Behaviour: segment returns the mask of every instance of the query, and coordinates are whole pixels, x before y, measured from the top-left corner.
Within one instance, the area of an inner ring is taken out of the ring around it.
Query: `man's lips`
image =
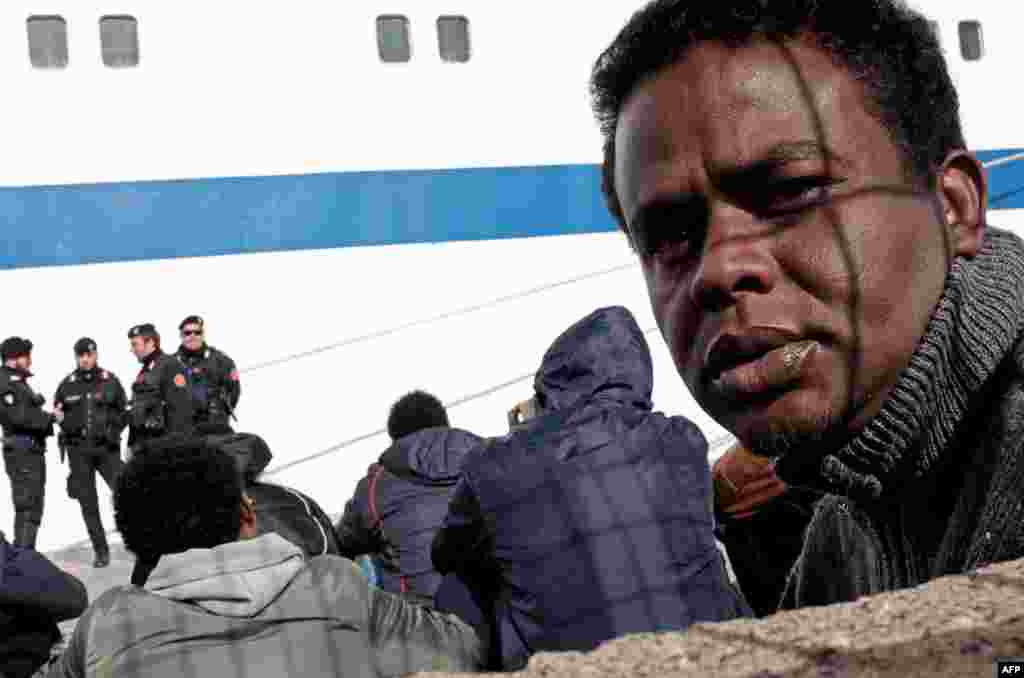
[[[817,341],[806,339],[772,330],[761,330],[740,334],[722,334],[712,342],[706,355],[700,381],[723,395],[742,396],[755,396],[784,387],[799,378],[820,345]]]

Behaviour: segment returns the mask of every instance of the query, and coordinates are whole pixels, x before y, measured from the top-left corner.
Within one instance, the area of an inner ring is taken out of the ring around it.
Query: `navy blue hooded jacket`
[[[86,588],[78,579],[62,571],[42,555],[32,550],[9,544],[0,531],[0,674],[9,678],[22,678],[30,675],[47,661],[52,647],[61,638],[56,623],[81,616],[88,604]]]
[[[431,604],[441,579],[431,563],[430,549],[433,538],[443,521],[451,495],[459,478],[463,461],[467,454],[482,444],[483,438],[457,428],[435,427],[421,430],[398,439],[386,450],[359,483],[337,527],[341,555],[354,559],[363,554],[374,554],[382,589],[394,593],[404,593],[414,600]]]
[[[494,626],[486,630],[505,670],[520,669],[536,651],[588,651],[607,639],[630,633],[683,629],[695,622],[726,620],[751,613],[732,590],[714,539],[707,443],[699,429],[687,419],[652,413],[652,360],[644,335],[627,309],[601,308],[569,328],[550,347],[535,378],[535,391],[542,414],[505,438],[489,443],[466,461],[447,518],[433,545],[433,561],[440,573],[456,572]]]

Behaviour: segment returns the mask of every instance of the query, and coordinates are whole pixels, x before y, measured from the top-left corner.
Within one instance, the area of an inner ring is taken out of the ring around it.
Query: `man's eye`
[[[693,205],[665,206],[647,215],[634,233],[635,246],[641,256],[677,256],[693,250],[706,231],[708,217],[706,207]]]
[[[779,182],[768,187],[759,201],[759,210],[770,215],[781,214],[803,210],[818,206],[827,201],[832,196],[832,188],[838,181],[828,177],[813,176],[787,180]]]

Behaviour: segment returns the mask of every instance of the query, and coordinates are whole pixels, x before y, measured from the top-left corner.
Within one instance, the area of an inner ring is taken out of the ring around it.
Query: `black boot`
[[[110,563],[109,548],[106,536],[99,514],[97,513],[83,514],[95,555],[94,568],[100,568],[105,567]]]

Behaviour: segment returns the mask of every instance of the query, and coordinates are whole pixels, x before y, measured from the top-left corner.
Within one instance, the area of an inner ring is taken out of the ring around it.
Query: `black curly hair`
[[[635,13],[611,44],[594,63],[590,84],[592,104],[603,135],[602,189],[610,212],[625,232],[626,223],[615,190],[615,136],[621,108],[639,83],[684,58],[697,44],[714,41],[736,48],[763,39],[781,44],[803,38],[824,51],[864,87],[866,108],[886,129],[903,154],[910,180],[933,188],[936,171],[951,150],[965,148],[959,115],[958,97],[932,23],[899,0],[654,0]]]
[[[243,494],[243,481],[233,459],[221,450],[208,446],[200,439],[182,437],[151,445],[131,459],[119,475],[114,496],[115,521],[126,547],[141,561],[153,564],[163,555],[179,553],[195,548],[212,548],[238,539],[241,521],[241,502]]]
[[[422,390],[415,390],[403,396],[394,403],[390,410],[387,422],[388,435],[394,440],[426,428],[442,426],[448,426],[449,422],[444,405],[437,397]]]

